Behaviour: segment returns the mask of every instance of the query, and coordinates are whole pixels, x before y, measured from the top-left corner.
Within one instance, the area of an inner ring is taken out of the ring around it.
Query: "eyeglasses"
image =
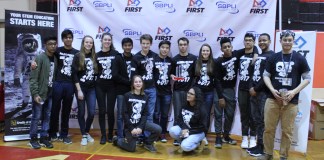
[[[193,96],[196,94],[189,92],[186,93]]]

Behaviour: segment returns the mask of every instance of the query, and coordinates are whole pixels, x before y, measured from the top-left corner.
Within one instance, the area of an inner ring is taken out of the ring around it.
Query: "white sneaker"
[[[81,141],[81,145],[86,146],[88,142],[87,137],[86,135],[83,135]]]
[[[88,142],[94,142],[94,139],[89,135],[91,134],[87,133],[86,136]]]
[[[206,137],[202,140],[205,146],[208,146],[208,141]]]
[[[252,148],[256,146],[256,137],[255,136],[251,136],[250,139],[249,148]]]
[[[247,136],[243,136],[241,146],[242,149],[246,149],[249,148],[248,136],[247,138]]]

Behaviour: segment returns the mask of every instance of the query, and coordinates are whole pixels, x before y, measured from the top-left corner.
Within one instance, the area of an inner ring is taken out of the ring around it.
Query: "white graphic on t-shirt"
[[[60,53],[60,59],[64,60],[63,61],[63,65],[61,71],[62,74],[69,76],[71,76],[71,73],[72,67],[71,67],[74,55],[70,54]]]
[[[190,67],[190,65],[194,62],[192,61],[179,61],[177,62],[176,73],[177,77],[179,77],[183,78],[182,80],[178,80],[178,82],[189,82],[190,78],[190,76],[188,70]]]
[[[143,75],[143,80],[149,80],[153,79],[153,65],[154,67],[153,62],[153,58],[147,58],[145,64],[144,62],[144,66],[146,70],[146,75]]]
[[[110,57],[102,57],[98,58],[100,65],[101,63],[102,69],[103,69],[101,74],[100,77],[100,78],[105,79],[110,79],[112,78],[112,74],[111,65],[112,61]]]
[[[193,112],[183,109],[182,110],[181,114],[182,113],[183,120],[186,125],[190,128],[191,128],[190,124],[189,124],[191,119],[194,114]]]
[[[240,70],[240,80],[243,81],[248,81],[250,77],[249,74],[248,68],[252,59],[253,58],[241,57]]]
[[[132,105],[132,110],[133,112],[130,119],[131,123],[134,124],[138,123],[140,121],[142,108],[142,103],[140,102],[133,102]]]
[[[198,84],[202,85],[203,86],[208,86],[210,83],[210,78],[207,73],[207,64],[202,64],[202,67],[200,71],[201,77],[198,82]]]
[[[261,79],[260,72],[260,65],[262,60],[258,58],[255,63],[254,71],[253,80],[254,81],[259,81]]]
[[[51,87],[52,87],[53,82],[54,68],[54,62],[50,62],[50,66],[49,77],[49,81],[48,86]]]
[[[289,62],[291,63],[287,62],[282,63],[284,62],[277,62],[276,65],[276,71],[277,71],[279,76],[282,77],[286,77],[286,74],[290,73],[292,71],[292,67],[294,64],[294,62]],[[289,68],[287,68],[284,67],[288,67],[289,64]],[[288,73],[287,70],[287,69],[288,69]]]
[[[156,63],[156,67],[159,71],[159,79],[157,80],[157,84],[162,85],[167,85],[169,82],[169,78],[167,74],[168,70],[168,66],[167,63]]]
[[[87,80],[91,81],[92,79],[93,81],[94,75],[93,63],[92,60],[89,58],[85,58],[86,72],[86,74],[82,76],[80,80],[81,82],[85,82]]]
[[[223,63],[222,64],[223,67],[227,69],[226,70],[227,73],[225,77],[223,77],[223,80],[229,80],[229,81],[234,79],[236,76],[234,69],[235,67],[235,62],[237,58],[235,57],[233,57],[233,58],[228,61],[227,61]]]
[[[127,69],[128,77],[131,78],[131,61],[126,61]]]

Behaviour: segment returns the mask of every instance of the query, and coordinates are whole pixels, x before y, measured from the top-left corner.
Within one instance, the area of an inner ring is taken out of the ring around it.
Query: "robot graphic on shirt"
[[[69,76],[71,76],[72,67],[71,67],[73,60],[74,55],[64,54],[66,55],[60,55],[60,59],[63,59],[63,65],[61,71],[62,74]]]
[[[194,114],[193,112],[183,109],[182,110],[182,115],[184,123],[190,128],[191,128],[190,124],[189,124],[191,119]]]
[[[146,72],[147,74],[143,76],[143,80],[151,80],[153,77],[153,65],[154,67],[153,62],[151,59],[148,59],[144,65],[146,70]]]
[[[140,121],[142,108],[142,103],[138,102],[133,102],[132,106],[132,110],[133,112],[130,119],[131,123],[134,124],[138,123]]]
[[[157,82],[157,84],[162,85],[167,85],[169,81],[167,73],[168,71],[168,65],[166,64],[160,64],[155,67],[159,69],[159,78]]]
[[[201,77],[198,82],[198,84],[205,86],[208,86],[210,82],[210,78],[207,73],[207,65],[203,64],[203,65],[200,72],[201,76]]]
[[[93,63],[92,60],[89,58],[85,58],[86,70],[86,74],[82,76],[80,80],[81,82],[85,82],[87,80],[91,81],[92,79],[93,81],[94,75]]]
[[[176,75],[179,77],[184,78],[181,80],[177,80],[180,82],[189,82],[190,78],[188,71],[189,67],[190,67],[190,63],[186,62],[184,62],[180,61],[179,66],[177,66],[177,70],[175,71],[177,71]]]
[[[249,59],[245,59],[247,60],[241,61],[240,68],[240,80],[245,81],[246,81],[250,78],[248,68],[250,64],[250,60]]]
[[[223,80],[232,80],[234,79],[236,75],[235,76],[234,66],[235,68],[234,62],[232,59],[230,62],[229,60],[227,64],[225,64],[226,71],[227,73],[225,77],[223,77]]]
[[[261,79],[260,72],[260,67],[262,60],[263,59],[258,58],[255,62],[254,73],[253,77],[253,81],[259,81]]]
[[[103,70],[101,76],[100,74],[100,78],[105,79],[110,79],[112,78],[111,63],[111,59],[103,59],[98,62],[102,65]]]
[[[277,71],[279,76],[283,78],[284,77],[286,77],[286,74],[290,73],[292,70],[292,68],[294,64],[294,62],[290,62],[290,65],[289,62],[283,62],[285,63],[281,62],[277,62],[279,63],[276,63],[276,71]],[[287,73],[286,69],[287,70],[285,67],[288,67],[289,64],[289,68]]]
[[[18,46],[16,52],[16,57],[14,73],[14,85],[17,87],[22,87],[22,95],[23,99],[22,106],[23,108],[27,106],[31,102],[31,98],[29,86],[29,79],[31,71],[31,64],[34,60],[36,56],[37,55],[43,53],[44,51],[42,48],[42,43],[40,34],[25,33],[21,33],[17,35]],[[22,82],[21,84],[21,80],[22,78]]]

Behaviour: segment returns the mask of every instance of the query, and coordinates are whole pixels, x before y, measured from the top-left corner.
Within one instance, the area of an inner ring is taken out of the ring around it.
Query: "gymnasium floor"
[[[80,144],[81,136],[78,129],[71,129],[70,134],[72,138],[73,144],[67,145],[60,142],[54,142],[54,149],[47,149],[43,148],[38,150],[32,149],[27,145],[28,141],[3,142],[3,140],[0,141],[0,160],[22,160],[26,159],[39,160],[108,160],[127,160],[150,159],[192,159],[196,160],[200,159],[227,160],[252,160],[257,158],[249,156],[247,152],[240,148],[240,136],[231,136],[239,142],[235,146],[224,144],[222,149],[214,149],[215,135],[209,134],[208,137],[209,145],[202,150],[197,150],[191,153],[178,153],[178,147],[172,145],[173,140],[168,137],[168,142],[166,143],[157,142],[155,145],[158,151],[157,153],[151,153],[139,146],[134,154],[122,150],[114,146],[110,142],[103,145],[99,145],[100,134],[100,130],[92,130],[91,135],[95,138],[95,143],[90,143],[86,146],[81,146]],[[292,160],[317,160],[324,159],[324,140],[320,141],[309,140],[308,145],[307,154],[305,155],[301,153],[291,152],[289,159]],[[274,151],[274,158],[279,159],[278,151]],[[3,138],[4,133],[0,133],[0,137]]]

